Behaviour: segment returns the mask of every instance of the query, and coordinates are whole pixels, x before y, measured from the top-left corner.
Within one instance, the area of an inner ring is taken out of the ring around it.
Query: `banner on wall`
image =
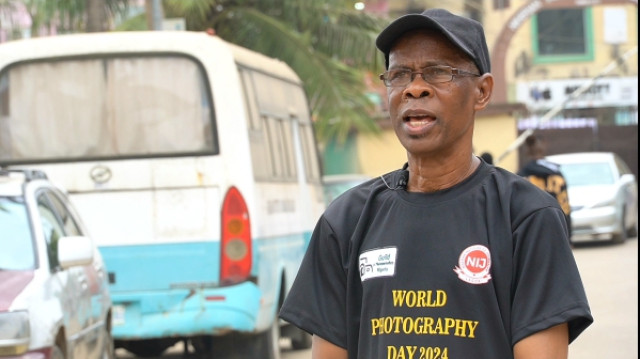
[[[637,107],[638,101],[638,77],[625,77],[623,78],[601,78],[596,80],[591,87],[578,97],[566,103],[564,108],[568,109],[585,108],[618,107]],[[564,101],[576,90],[592,79],[582,78],[580,79],[570,79],[518,82],[517,87],[517,101],[526,104],[530,110],[546,110],[558,105]]]

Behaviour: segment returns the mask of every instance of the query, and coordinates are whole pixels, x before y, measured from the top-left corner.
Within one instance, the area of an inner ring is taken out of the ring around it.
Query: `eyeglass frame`
[[[480,77],[483,75],[465,71],[458,68],[453,67],[446,65],[434,65],[432,66],[428,66],[423,68],[419,71],[413,71],[406,69],[390,70],[409,74],[410,76],[405,84],[399,85],[392,85],[391,80],[387,77],[390,71],[386,71],[378,76],[383,82],[386,87],[405,87],[414,81],[417,74],[420,74],[421,78],[426,82],[433,84],[440,83],[444,83],[451,82],[455,76],[467,76]],[[449,70],[450,74],[450,78],[445,81],[438,81],[436,82],[427,80],[425,77],[424,71],[431,68],[436,68],[445,69]]]

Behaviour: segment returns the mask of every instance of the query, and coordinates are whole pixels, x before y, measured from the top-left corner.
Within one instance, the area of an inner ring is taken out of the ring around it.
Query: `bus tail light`
[[[226,194],[224,200],[222,207],[221,222],[221,258],[220,281],[222,285],[227,285],[241,282],[249,278],[252,264],[252,241],[248,208],[242,195],[236,187],[231,187]]]

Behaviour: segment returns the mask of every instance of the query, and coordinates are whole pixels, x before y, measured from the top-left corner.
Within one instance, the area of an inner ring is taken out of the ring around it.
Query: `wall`
[[[358,136],[357,141],[357,149],[359,157],[361,172],[373,177],[401,168],[407,160],[406,152],[398,140],[392,128],[387,125],[379,136],[372,135]]]
[[[501,160],[498,159],[515,140],[517,136],[517,128],[516,119],[507,113],[486,117],[478,117],[476,121],[473,140],[475,153],[479,155],[483,152],[488,152],[492,154],[495,165],[506,169],[513,172],[517,172],[519,158],[517,152],[510,153]]]
[[[381,135],[363,135],[357,136],[357,148],[361,173],[374,177],[398,169],[405,163],[407,158],[405,150],[399,142],[392,128],[386,125]],[[481,112],[476,119],[473,142],[475,152],[478,156],[485,151],[491,152],[495,162],[504,151],[517,137],[516,119],[512,113],[498,110],[498,113],[490,113],[485,116]],[[518,161],[518,153],[515,151],[506,157],[497,165],[513,172],[517,171]]]

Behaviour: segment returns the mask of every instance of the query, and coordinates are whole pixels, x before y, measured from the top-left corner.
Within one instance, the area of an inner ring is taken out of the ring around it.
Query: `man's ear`
[[[478,111],[484,109],[488,105],[493,89],[494,84],[494,80],[493,76],[489,73],[482,75],[477,83],[476,93],[475,110]]]

